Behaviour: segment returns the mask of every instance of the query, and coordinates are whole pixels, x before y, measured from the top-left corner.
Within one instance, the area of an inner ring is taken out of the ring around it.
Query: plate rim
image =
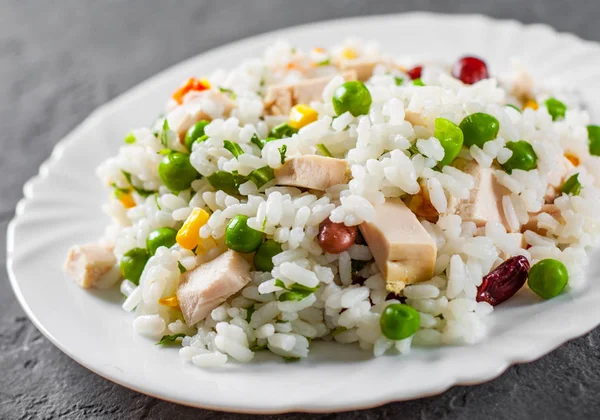
[[[293,404],[283,404],[275,408],[214,405],[200,401],[189,401],[158,394],[147,387],[136,384],[115,374],[103,373],[89,364],[62,344],[41,322],[30,307],[20,289],[13,266],[14,262],[15,229],[24,213],[28,202],[32,199],[34,186],[45,179],[53,166],[57,164],[65,149],[85,130],[87,125],[91,125],[111,108],[120,103],[124,103],[148,86],[154,83],[166,74],[176,72],[201,57],[205,57],[231,47],[254,43],[268,37],[281,37],[288,31],[308,30],[331,23],[342,24],[350,24],[358,22],[419,18],[435,20],[473,20],[495,25],[511,25],[523,30],[538,28],[559,39],[567,39],[598,51],[600,56],[600,43],[582,38],[570,32],[559,31],[546,23],[524,23],[516,19],[500,19],[481,14],[454,14],[419,11],[401,13],[379,14],[322,20],[282,28],[231,41],[199,53],[164,69],[129,88],[112,99],[95,108],[90,114],[57,142],[48,158],[41,164],[37,173],[24,183],[23,196],[17,203],[14,216],[8,224],[6,240],[6,267],[10,284],[17,300],[27,316],[37,329],[57,348],[83,367],[108,380],[129,389],[155,398],[190,407],[236,413],[265,414],[279,414],[292,412],[315,413],[343,412],[368,409],[399,401],[405,401],[439,395],[455,385],[472,385],[487,382],[496,378],[506,371],[512,365],[534,361],[556,349],[566,342],[586,334],[600,324],[600,319],[573,329],[557,329],[552,336],[552,344],[541,350],[537,348],[532,354],[518,355],[504,353],[502,359],[478,374],[463,376],[458,373],[448,376],[442,384],[416,396],[395,397],[391,394],[382,394],[363,403],[357,403],[341,407],[326,408],[299,406]]]

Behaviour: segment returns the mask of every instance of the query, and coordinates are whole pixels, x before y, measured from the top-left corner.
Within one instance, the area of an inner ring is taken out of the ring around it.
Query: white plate
[[[27,183],[8,233],[8,270],[15,293],[31,320],[59,348],[82,365],[115,382],[153,396],[193,406],[245,412],[324,411],[357,409],[439,393],[456,384],[473,384],[492,379],[504,371],[510,364],[534,360],[565,342],[594,328],[600,321],[600,282],[590,281],[585,290],[541,303],[524,292],[494,311],[489,337],[479,345],[413,351],[410,355],[375,358],[355,347],[315,342],[309,361],[288,364],[261,354],[258,363],[247,365],[232,364],[218,370],[202,370],[181,362],[176,349],[163,349],[132,332],[131,315],[121,310],[119,291],[90,293],[80,289],[62,273],[62,264],[70,245],[95,240],[102,234],[106,219],[100,208],[107,194],[95,177],[94,168],[104,159],[115,154],[129,128],[148,124],[161,111],[165,98],[186,77],[205,74],[217,67],[234,67],[242,58],[254,56],[277,38],[284,37],[303,47],[331,44],[357,34],[379,41],[387,51],[421,57],[437,57],[451,62],[464,52],[483,56],[494,70],[507,69],[509,56],[520,55],[536,75],[544,78],[557,76],[579,88],[593,115],[600,115],[600,79],[596,76],[600,65],[600,47],[567,34],[559,34],[545,26],[525,26],[513,21],[496,21],[480,16],[443,16],[419,13],[324,22],[270,33],[215,49],[185,62],[158,75],[96,111],[56,147],[50,159],[40,169],[40,174]],[[588,271],[589,280],[597,280],[600,263]]]

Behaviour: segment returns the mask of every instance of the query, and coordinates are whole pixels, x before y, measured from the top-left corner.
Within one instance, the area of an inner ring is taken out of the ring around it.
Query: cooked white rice
[[[180,105],[170,99],[166,116],[171,129],[191,110],[200,108],[213,119],[205,130],[208,140],[194,144],[190,162],[203,178],[195,180],[190,189],[175,194],[163,185],[157,169],[164,146],[153,132],[162,130],[164,116],[151,126],[132,130],[136,142],[124,145],[96,171],[105,184],[124,188],[134,187],[157,192],[146,197],[133,192],[134,206],[126,208],[112,195],[104,209],[114,220],[103,241],[112,244],[118,261],[130,248],[145,247],[149,231],[163,227],[179,228],[195,207],[207,209],[211,217],[198,233],[210,251],[198,255],[177,245],[159,248],[144,269],[139,286],[125,279],[120,287],[126,297],[122,308],[132,313],[134,331],[158,341],[163,335],[184,334],[180,356],[198,367],[221,366],[229,360],[248,363],[258,349],[266,349],[285,358],[307,358],[311,340],[320,339],[355,344],[377,356],[387,353],[408,353],[410,347],[476,343],[486,335],[486,318],[494,309],[489,303],[476,301],[477,288],[485,275],[509,256],[524,255],[532,264],[544,258],[557,258],[569,268],[569,290],[582,286],[587,258],[586,249],[594,245],[598,236],[599,195],[596,187],[599,161],[588,153],[587,114],[567,92],[548,92],[541,83],[532,87],[532,98],[540,103],[539,109],[525,108],[521,113],[505,105],[516,101],[511,96],[514,80],[490,78],[469,86],[452,77],[442,64],[425,65],[421,78],[426,86],[414,86],[410,81],[397,85],[397,77],[409,81],[401,59],[384,55],[375,44],[353,40],[327,50],[301,51],[282,41],[267,49],[262,57],[245,61],[236,69],[216,71],[207,78],[213,90],[226,89],[235,93],[235,107],[228,118],[223,118],[224,107],[209,99],[196,100],[192,91]],[[351,227],[373,219],[376,205],[393,196],[406,198],[419,193],[423,184],[439,217],[436,223],[420,219],[439,249],[432,279],[406,287],[399,296],[387,296],[386,283],[367,246],[357,244],[339,254],[325,254],[317,240],[320,223],[328,218]],[[465,116],[481,111],[495,116],[500,123],[499,136],[482,147],[463,148],[459,157],[486,167],[494,166],[496,179],[511,192],[500,203],[510,228],[518,232],[543,205],[553,169],[566,153],[580,161],[576,171],[583,187],[579,196],[560,195],[553,203],[560,209],[560,219],[542,211],[538,224],[546,233],[525,232],[525,247],[499,222],[490,222],[483,229],[455,214],[445,215],[452,199],[466,199],[474,185],[473,176],[449,165],[440,171],[433,169],[445,154],[439,140],[433,137],[432,123],[440,116],[459,124]],[[189,271],[219,255],[226,249],[223,239],[228,221],[238,214],[249,216],[248,225],[280,243],[284,251],[273,258],[274,268],[271,273],[251,272],[251,282],[196,325],[186,325],[178,308],[161,304],[158,300],[174,296],[181,278],[180,265]],[[265,165],[275,169],[281,166],[280,148],[285,144],[288,156],[319,154],[318,144],[348,161],[352,180],[318,195],[295,187],[276,186],[272,180],[259,190],[251,180],[241,185],[237,197],[213,189],[205,177],[219,170],[245,175]],[[310,103],[319,118],[290,137],[268,142],[261,151],[250,142],[254,133],[265,139],[270,129],[288,118],[263,115],[263,96],[269,84],[298,82],[306,77],[307,71],[332,77],[320,100]],[[331,101],[335,89],[344,82],[334,65],[313,66],[327,59],[334,63],[350,51],[359,58],[381,61],[366,84],[373,99],[369,114],[356,117],[347,112],[337,117]],[[394,342],[381,335],[379,320],[384,307],[400,299],[421,313],[420,330],[410,338]],[[529,141],[538,156],[538,169],[508,173],[497,167],[511,157],[506,141]],[[278,301],[283,290],[274,279],[288,285],[297,284],[318,290],[301,300]],[[565,118],[554,122],[542,102],[551,94],[569,106]],[[169,149],[185,151],[175,132],[169,130],[166,141]],[[223,140],[236,142],[244,152],[237,160],[224,146]],[[424,125],[413,124],[406,119],[415,112],[423,119]],[[363,262],[359,270],[353,269],[353,261]],[[128,181],[122,171],[132,174]]]

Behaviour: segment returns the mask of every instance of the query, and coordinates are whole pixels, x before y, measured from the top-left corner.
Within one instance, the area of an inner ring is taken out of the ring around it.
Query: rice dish
[[[98,177],[111,190],[104,211],[114,220],[98,243],[72,247],[65,268],[81,287],[120,287],[135,331],[164,345],[181,345],[180,357],[202,368],[220,366],[231,360],[249,363],[257,351],[269,351],[290,360],[308,357],[311,340],[320,339],[355,345],[376,355],[408,353],[412,346],[470,345],[484,339],[493,308],[527,286],[544,300],[583,286],[589,250],[597,243],[599,228],[600,132],[573,92],[534,79],[518,65],[506,74],[493,74],[482,60],[468,56],[451,63],[432,62],[420,63],[385,53],[374,43],[353,39],[333,47],[303,51],[282,40],[268,48],[261,57],[243,61],[239,67],[188,80],[169,98],[164,114],[148,126],[131,130],[116,155],[97,167]]]

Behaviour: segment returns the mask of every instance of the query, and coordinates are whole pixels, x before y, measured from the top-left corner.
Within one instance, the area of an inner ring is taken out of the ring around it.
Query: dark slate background
[[[310,0],[184,1],[0,0],[0,233],[0,386],[0,419],[100,419],[158,418],[235,419],[252,417],[189,408],[147,397],[114,384],[88,371],[70,359],[46,340],[26,318],[9,287],[5,266],[5,231],[26,180],[35,174],[40,163],[47,158],[55,144],[97,107],[158,72],[188,57],[217,46],[255,34],[297,24],[340,17],[419,10],[453,13],[481,13],[500,18],[514,18],[528,23],[542,22],[591,40],[600,41],[600,1],[500,0],[405,0],[401,2],[365,0],[314,1]],[[600,330],[596,330],[565,345],[534,363],[512,367],[499,378],[483,385],[454,387],[443,395],[344,414],[316,415],[312,417],[337,419],[358,418],[455,419],[600,418]],[[307,414],[287,414],[270,418],[285,419],[308,418]]]

